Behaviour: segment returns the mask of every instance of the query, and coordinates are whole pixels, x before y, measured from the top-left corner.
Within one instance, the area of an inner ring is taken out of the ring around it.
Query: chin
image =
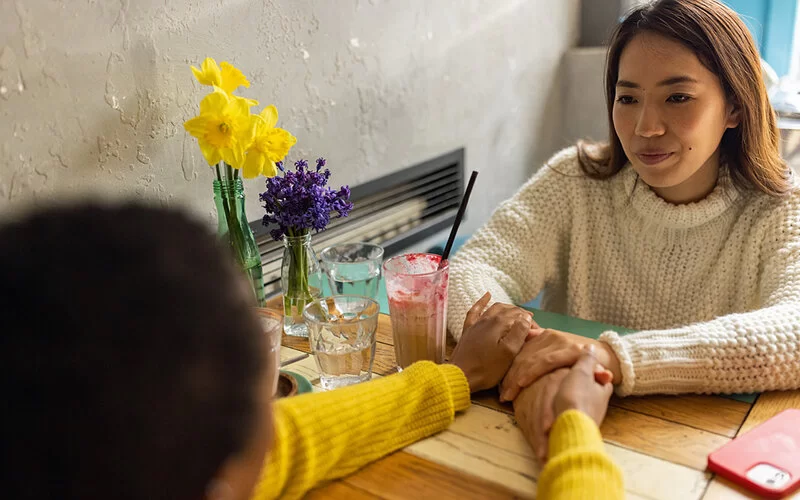
[[[672,187],[681,183],[677,172],[670,168],[659,169],[651,166],[636,166],[634,169],[637,173],[642,181],[649,186],[659,188],[667,188]]]
[[[670,188],[682,184],[690,175],[684,175],[684,169],[680,168],[679,164],[674,163],[670,165],[647,165],[636,162],[631,164],[639,176],[641,180],[651,187],[660,188]]]

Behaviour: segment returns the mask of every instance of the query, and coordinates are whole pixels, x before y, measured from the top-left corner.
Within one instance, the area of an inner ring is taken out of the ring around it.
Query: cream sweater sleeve
[[[599,339],[610,344],[622,364],[623,381],[617,392],[621,395],[640,395],[658,393],[729,393],[792,389],[797,388],[800,378],[800,205],[795,196],[794,201],[782,205],[767,217],[761,225],[753,244],[761,244],[760,289],[759,294],[761,308],[748,312],[723,316],[709,321],[672,329],[645,331],[622,337],[611,331],[604,333]]]
[[[558,257],[565,233],[565,225],[570,218],[568,202],[570,198],[565,181],[570,180],[557,170],[566,163],[574,163],[574,148],[568,148],[555,156],[532,177],[513,197],[502,204],[493,214],[490,219],[458,252],[452,260],[448,298],[448,327],[455,340],[459,340],[467,311],[486,291],[492,292],[492,302],[522,304],[535,298],[547,282],[554,280],[560,271]]]

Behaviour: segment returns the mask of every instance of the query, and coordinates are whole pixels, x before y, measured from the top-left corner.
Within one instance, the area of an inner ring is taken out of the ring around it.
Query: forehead
[[[693,51],[679,42],[655,33],[644,32],[636,35],[627,43],[621,54],[619,64],[618,79],[632,81],[643,85],[649,82],[657,82],[667,78],[682,75],[689,76],[699,81],[716,80],[716,76],[705,67]]]

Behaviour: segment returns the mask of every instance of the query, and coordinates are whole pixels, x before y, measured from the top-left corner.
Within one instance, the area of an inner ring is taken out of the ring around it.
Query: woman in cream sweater
[[[545,375],[575,363],[584,344],[594,344],[601,362],[612,372],[619,396],[659,393],[731,393],[800,388],[800,196],[793,183],[791,171],[779,155],[777,123],[762,82],[759,55],[748,30],[734,12],[716,0],[662,0],[635,9],[620,25],[610,43],[605,79],[610,135],[608,144],[581,143],[558,153],[510,199],[504,203],[452,260],[448,327],[458,340],[466,310],[487,290],[500,302],[522,304],[543,292],[544,309],[639,330],[625,337],[610,329],[596,341],[550,329],[526,344],[501,385],[501,397],[510,400]],[[537,430],[543,443],[546,428]]]

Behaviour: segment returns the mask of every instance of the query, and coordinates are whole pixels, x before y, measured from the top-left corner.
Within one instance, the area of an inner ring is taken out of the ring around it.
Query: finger
[[[530,327],[525,340],[527,341],[539,336],[540,335],[546,330],[543,328],[537,327],[539,326],[532,322],[531,327]]]
[[[483,313],[488,303],[491,299],[491,294],[487,291],[469,310],[467,313],[463,329],[465,330],[469,328],[475,324]]]
[[[545,412],[547,406],[546,387],[539,387],[536,394],[534,410],[533,445],[535,455],[540,465],[545,461],[547,454],[547,442],[546,433],[544,425]]]
[[[519,394],[521,387],[515,384],[512,379],[511,375],[509,371],[504,378],[500,386],[500,393],[499,400],[502,402],[507,402],[514,401]]]
[[[521,374],[525,369],[524,365],[530,362],[529,358],[533,358],[543,347],[542,341],[545,337],[540,336],[525,343],[523,347],[517,355],[502,382],[500,388],[500,401],[513,401],[524,386],[518,384],[517,382]]]
[[[534,382],[544,375],[557,369],[575,365],[580,356],[579,352],[573,348],[567,347],[541,353],[537,358],[537,363],[527,363],[516,377],[517,384],[522,387],[526,387]],[[592,370],[588,371],[591,375]]]
[[[588,344],[582,348],[581,354],[576,363],[574,364],[573,369],[581,372],[587,375],[591,375],[595,373],[595,368],[598,363],[598,361],[595,355],[595,348],[593,344]]]
[[[509,330],[500,338],[499,342],[504,343],[515,356],[520,352],[527,338],[529,330],[529,323],[521,319],[516,319]]]
[[[605,398],[605,401],[608,402],[614,390],[614,386],[611,382],[604,384],[602,387],[603,394]]]
[[[601,385],[605,385],[613,382],[613,373],[604,367],[603,365],[597,364],[595,367],[594,378],[597,383]]]

